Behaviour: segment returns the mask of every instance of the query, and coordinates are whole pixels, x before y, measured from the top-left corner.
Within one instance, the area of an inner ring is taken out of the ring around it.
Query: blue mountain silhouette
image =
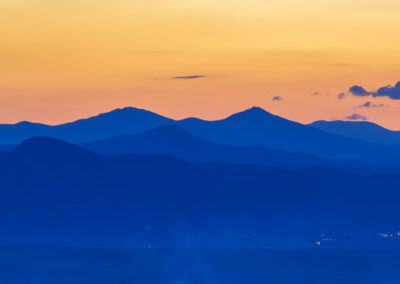
[[[81,143],[108,138],[119,135],[127,135],[142,132],[164,124],[170,124],[173,120],[148,111],[131,107],[127,107],[122,109],[118,109],[92,117],[86,119],[82,119],[69,123],[53,126],[27,122],[22,122],[15,124],[6,124],[0,125],[0,138],[1,144],[19,144],[24,140],[36,136],[43,136],[56,138],[68,141],[72,143]]]
[[[376,163],[399,164],[400,152],[398,148],[380,145],[326,132],[312,127],[295,122],[273,115],[258,107],[252,108],[233,115],[225,119],[214,121],[206,121],[198,119],[188,119],[177,122],[178,125],[187,131],[202,138],[219,143],[240,146],[259,145],[263,145],[267,147],[290,151],[307,153],[327,159],[343,159],[358,160],[370,163]]]
[[[234,165],[215,163],[194,164],[164,155],[142,155],[132,154],[114,158],[103,156],[77,146],[51,138],[36,137],[27,140],[0,158],[0,227],[5,229],[0,236],[0,243],[27,243],[105,245],[127,244],[142,247],[150,242],[159,246],[190,245],[220,247],[232,246],[245,247],[255,239],[253,234],[257,233],[257,241],[275,247],[286,247],[289,241],[299,247],[313,246],[317,237],[322,233],[338,234],[345,232],[364,235],[398,229],[399,214],[398,209],[398,175],[359,175],[321,167],[295,171],[255,165]],[[357,246],[368,246],[365,241],[358,241]],[[378,245],[378,239],[372,239],[373,246]]]
[[[15,125],[0,125],[0,144],[17,144],[24,139],[34,136],[43,136],[56,138],[77,144],[91,142],[123,135],[132,135],[147,131],[163,125],[175,124],[191,134],[216,143],[243,147],[259,145],[274,149],[278,149],[293,152],[307,153],[324,159],[355,160],[375,164],[400,165],[400,147],[377,144],[327,132],[273,115],[258,107],[254,107],[245,111],[233,115],[225,119],[214,121],[208,121],[192,118],[176,121],[145,110],[130,108],[119,109],[90,118],[56,126],[37,125],[25,122]]]
[[[169,125],[156,128],[143,133],[127,136],[120,136],[84,144],[83,147],[98,153],[110,156],[118,156],[132,153],[143,154],[164,154],[177,157],[192,162],[219,162],[234,163],[257,164],[287,168],[302,168],[316,166],[327,166],[332,165],[327,161],[323,160],[308,154],[283,151],[275,149],[271,149],[261,146],[236,147],[210,142],[204,139],[192,135],[175,125]]]
[[[13,144],[19,144],[24,140],[31,137],[45,135],[49,134],[52,127],[48,125],[36,123],[26,122],[28,121],[24,121],[14,124],[0,124],[0,140],[2,145]]]
[[[330,133],[347,136],[353,138],[373,143],[379,143],[389,145],[400,145],[400,131],[392,131],[385,128],[374,123],[369,122],[365,121],[316,121],[308,125],[313,127]]]

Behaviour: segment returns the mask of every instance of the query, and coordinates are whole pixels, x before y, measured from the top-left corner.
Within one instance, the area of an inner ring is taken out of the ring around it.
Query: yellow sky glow
[[[309,122],[320,119],[340,119],[355,112],[365,115],[371,120],[393,129],[400,129],[399,102],[385,98],[349,98],[337,100],[337,94],[346,90],[353,85],[361,85],[368,89],[374,89],[400,81],[400,23],[398,16],[400,1],[390,0],[286,0],[276,1],[254,0],[185,1],[181,0],[151,0],[143,1],[121,0],[1,0],[0,8],[0,123],[28,120],[54,124],[107,111],[117,107],[132,106],[144,108],[175,118],[194,116],[215,119],[254,105],[260,106],[276,114],[302,122]],[[368,100],[389,105],[385,108],[365,109],[354,108]],[[206,75],[206,78],[187,80],[170,80],[173,76]],[[282,96],[282,102],[272,101],[273,96]],[[319,96],[310,96],[315,92],[319,92]]]

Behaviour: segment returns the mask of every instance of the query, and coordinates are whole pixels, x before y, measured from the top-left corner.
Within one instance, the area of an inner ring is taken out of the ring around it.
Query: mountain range
[[[340,135],[330,133],[273,115],[258,107],[252,108],[217,121],[206,121],[198,119],[188,119],[177,122],[179,126],[191,133],[208,140],[224,144],[239,146],[262,145],[273,148],[291,151],[308,153],[326,159],[338,159],[357,160],[370,163],[385,164],[399,164],[400,152],[399,147],[393,147],[380,144],[376,144]]]
[[[77,144],[87,143],[119,136],[139,134],[161,126],[174,124],[189,133],[210,142],[238,147],[259,146],[293,152],[299,152],[312,155],[321,159],[340,160],[352,160],[375,164],[400,165],[400,146],[391,146],[397,143],[394,139],[387,142],[389,138],[376,138],[380,143],[374,143],[364,135],[346,135],[346,133],[330,130],[333,127],[320,127],[321,123],[306,125],[291,121],[269,113],[261,108],[254,107],[221,120],[209,121],[193,118],[181,120],[173,120],[148,111],[134,108],[119,109],[93,117],[61,125],[53,126],[24,122],[13,125],[0,125],[0,144],[17,144],[28,138],[36,136],[43,136],[55,138]],[[372,133],[376,127],[372,124],[355,124],[355,127],[366,129]],[[388,137],[387,131],[381,131],[376,137]],[[353,125],[352,122],[342,122],[346,125]],[[361,133],[361,131],[348,131],[346,132]],[[395,132],[390,132],[392,137],[396,136]]]
[[[177,121],[143,110],[132,108],[120,109],[91,118],[57,126],[50,126],[25,122],[14,125],[1,125],[0,130],[3,145],[0,149],[0,243],[72,245],[127,246],[141,247],[151,245],[171,247],[178,246],[233,247],[266,246],[274,248],[314,248],[317,241],[327,246],[346,247],[396,247],[398,242],[387,242],[378,235],[397,231],[400,226],[398,209],[398,182],[400,175],[397,146],[363,140],[287,120],[255,107],[217,121],[208,121],[192,118]]]

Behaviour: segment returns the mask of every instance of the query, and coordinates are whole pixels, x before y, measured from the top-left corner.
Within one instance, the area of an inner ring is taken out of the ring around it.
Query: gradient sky
[[[219,118],[254,105],[262,107],[273,113],[304,123],[322,119],[341,119],[355,113],[392,129],[400,129],[400,100],[381,98],[347,96],[339,101],[338,94],[347,91],[352,85],[359,85],[371,90],[400,81],[400,23],[398,16],[400,1],[396,0],[220,0],[216,1],[162,0],[0,0],[0,123],[12,123],[22,120],[38,121],[53,124],[68,121],[125,106],[134,106],[151,110],[173,118],[192,116],[210,119]],[[379,107],[356,107],[369,101]]]

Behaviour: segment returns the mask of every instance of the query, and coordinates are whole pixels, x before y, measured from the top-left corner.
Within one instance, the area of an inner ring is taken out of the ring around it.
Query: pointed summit
[[[271,115],[271,114],[262,108],[257,106],[254,106],[250,108],[241,112],[238,113],[241,113],[256,114]]]
[[[261,112],[266,113],[267,111],[262,108],[258,106],[254,106],[249,109],[245,111],[249,111],[256,112]]]
[[[270,116],[274,116],[262,108],[260,107],[254,106],[250,108],[240,112],[234,114],[228,117],[228,119],[231,118],[254,118],[254,119],[266,117]]]
[[[248,109],[241,112],[236,113],[230,116],[225,119],[227,121],[240,121],[245,123],[254,124],[277,123],[281,124],[282,123],[288,123],[290,124],[295,123],[290,121],[276,115],[272,114],[269,112],[260,107],[258,107],[254,106],[254,107]]]

